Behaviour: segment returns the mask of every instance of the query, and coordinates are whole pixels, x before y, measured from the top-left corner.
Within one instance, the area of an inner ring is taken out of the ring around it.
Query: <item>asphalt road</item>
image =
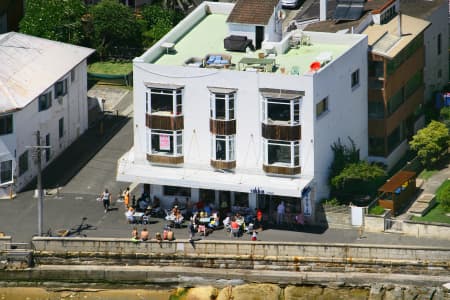
[[[92,229],[83,231],[82,234],[90,237],[131,237],[131,231],[134,225],[127,224],[124,214],[125,210],[123,203],[115,201],[120,191],[131,184],[115,181],[117,161],[133,144],[132,127],[133,123],[131,118],[123,116],[118,118],[111,118],[106,121],[104,135],[99,135],[98,128],[92,128],[59,157],[54,163],[47,168],[43,175],[44,187],[54,190],[56,186],[60,186],[60,192],[45,196],[44,203],[44,231],[50,229],[55,233],[60,229],[69,229],[77,226],[83,217],[87,218],[86,222],[94,226]],[[299,231],[283,229],[267,228],[258,235],[258,240],[267,241],[349,243],[393,245],[414,245],[450,247],[450,240],[418,239],[397,234],[379,233],[364,233],[363,238],[359,239],[357,229],[342,230],[336,229],[303,228]],[[0,231],[12,236],[14,242],[28,242],[37,231],[37,199],[32,196],[34,191],[30,189],[17,195],[14,200],[0,200]],[[105,214],[101,202],[97,201],[97,197],[106,186],[113,194],[113,208]],[[211,239],[250,240],[250,236],[246,235],[237,239],[229,236],[224,230],[219,230],[204,238]],[[151,218],[151,225],[146,225],[153,238],[156,232],[161,232],[165,224],[163,219]],[[131,93],[129,93],[117,105],[128,111],[131,104]],[[188,238],[187,228],[174,229],[175,238]],[[131,193],[138,195],[140,191],[140,185]],[[135,225],[141,229],[144,225]]]

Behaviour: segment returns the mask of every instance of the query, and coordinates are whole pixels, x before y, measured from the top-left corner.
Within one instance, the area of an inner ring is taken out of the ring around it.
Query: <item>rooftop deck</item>
[[[174,50],[169,53],[162,51],[162,55],[157,58],[153,63],[163,65],[183,65],[190,58],[194,57],[203,59],[209,54],[224,54],[232,56],[230,69],[239,69],[239,61],[245,57],[251,57],[258,58],[258,53],[264,51],[258,50],[252,53],[234,52],[224,50],[223,40],[229,35],[227,23],[226,24],[227,15],[223,14],[208,14],[190,30],[185,33],[179,40],[175,42]],[[333,60],[342,54],[352,46],[348,44],[326,43],[319,43],[312,41],[310,46],[303,45],[296,48],[290,48],[286,53],[278,54],[275,58],[275,65],[273,72],[281,73],[282,68],[289,74],[293,71],[298,70],[298,74],[301,75],[309,71],[311,63],[324,53],[330,54]]]

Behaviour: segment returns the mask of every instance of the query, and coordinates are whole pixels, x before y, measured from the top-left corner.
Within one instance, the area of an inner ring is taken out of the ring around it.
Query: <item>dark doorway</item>
[[[256,26],[255,37],[255,48],[260,50],[262,42],[264,39],[264,27],[262,26]]]

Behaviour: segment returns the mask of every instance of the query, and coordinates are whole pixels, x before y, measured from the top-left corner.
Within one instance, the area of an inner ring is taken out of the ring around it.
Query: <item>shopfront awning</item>
[[[119,160],[117,175],[117,181],[144,183],[160,185],[164,185],[230,191],[250,193],[253,189],[258,188],[266,194],[294,197],[300,197],[303,189],[309,185],[313,178],[293,178],[272,176],[268,176],[263,173],[256,174],[244,173],[238,172],[234,173],[226,171],[216,171],[212,169],[202,169],[185,167],[181,168],[150,165],[147,161],[140,162],[134,161],[132,149]]]

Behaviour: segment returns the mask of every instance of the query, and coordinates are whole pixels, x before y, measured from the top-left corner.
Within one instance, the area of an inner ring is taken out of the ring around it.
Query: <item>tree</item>
[[[111,53],[116,48],[123,49],[125,44],[127,48],[141,48],[141,27],[135,16],[130,8],[120,3],[116,0],[102,0],[99,4],[91,6],[89,9],[89,35],[91,39],[91,45],[96,48],[101,59]]]
[[[344,190],[349,183],[356,184],[362,184],[377,181],[382,178],[386,175],[385,171],[379,166],[375,164],[370,164],[365,161],[360,161],[356,163],[352,163],[348,165],[336,176],[332,178],[331,183],[334,188],[338,190]]]
[[[141,10],[141,14],[144,22],[143,39],[144,46],[149,47],[153,45],[157,41],[160,39],[168,32],[183,18],[183,14],[174,10],[169,9],[165,9],[156,3],[152,5],[145,5]]]
[[[84,39],[83,25],[81,19],[86,12],[86,8],[82,0],[34,0],[25,2],[25,14],[19,25],[20,32],[31,35],[58,41],[81,45]]]
[[[435,121],[431,121],[428,126],[418,131],[417,133],[409,143],[412,150],[416,151],[419,158],[422,163],[426,166],[430,166],[435,163],[439,161],[443,152],[447,150],[447,149],[450,144],[450,139],[449,130],[446,125],[440,122]]]
[[[330,167],[330,173],[329,177],[330,183],[332,178],[338,175],[348,164],[355,163],[359,161],[359,151],[356,146],[353,140],[349,136],[348,140],[349,139],[351,146],[349,147],[342,144],[340,138],[336,143],[335,141],[331,147],[334,154],[334,159]]]

